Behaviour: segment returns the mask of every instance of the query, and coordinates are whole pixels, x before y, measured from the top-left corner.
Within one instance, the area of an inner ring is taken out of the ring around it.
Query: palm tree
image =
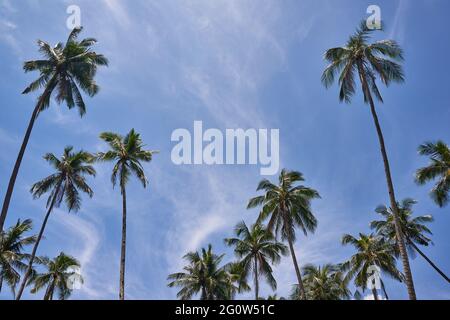
[[[76,106],[81,117],[85,114],[86,108],[81,91],[92,97],[100,90],[94,79],[97,71],[98,66],[107,66],[108,62],[106,58],[102,55],[92,51],[92,47],[97,41],[92,38],[88,38],[81,41],[76,40],[82,28],[75,28],[70,34],[65,44],[59,43],[54,47],[43,41],[38,41],[39,50],[45,59],[25,62],[24,67],[24,72],[38,71],[40,74],[39,78],[30,84],[22,93],[27,94],[42,88],[44,91],[39,97],[31,117],[16,161],[9,182],[5,196],[0,217],[0,230],[3,230],[4,223],[6,218],[15,183],[26,148],[36,119],[40,113],[49,107],[52,94],[55,93],[57,102],[60,103],[65,102],[70,110]]]
[[[122,235],[121,248],[120,271],[120,283],[119,300],[125,300],[125,270],[126,248],[126,228],[127,216],[126,193],[126,185],[131,175],[135,174],[145,189],[148,183],[141,162],[150,162],[155,151],[148,151],[143,149],[144,145],[139,134],[133,129],[124,137],[115,133],[105,132],[100,135],[101,139],[108,143],[111,149],[106,152],[100,152],[97,156],[98,160],[103,161],[114,162],[114,166],[111,178],[112,183],[114,188],[118,179],[119,181],[122,198],[122,207],[123,211],[122,220]]]
[[[412,256],[415,252],[419,253],[447,282],[450,282],[449,278],[416,246],[419,245],[428,246],[429,244],[433,244],[428,235],[432,235],[431,230],[424,224],[434,221],[433,217],[429,215],[420,216],[412,218],[413,211],[412,206],[417,203],[415,200],[407,198],[397,205],[399,210],[401,227],[406,241],[406,246]],[[377,231],[381,235],[396,245],[396,249],[398,250],[398,241],[397,241],[393,219],[392,209],[388,208],[384,205],[381,205],[374,210],[384,218],[384,220],[371,222],[371,228]]]
[[[250,199],[247,209],[262,206],[258,220],[258,224],[269,219],[267,226],[268,231],[273,232],[277,237],[281,234],[281,239],[288,242],[290,251],[297,277],[301,298],[306,299],[305,291],[303,285],[300,271],[294,249],[294,244],[296,237],[294,228],[299,227],[306,236],[308,232],[314,232],[317,226],[317,221],[311,210],[310,204],[311,200],[320,197],[317,191],[304,186],[295,184],[304,180],[303,176],[300,172],[283,170],[280,173],[278,186],[265,179],[258,184],[257,191],[263,190],[266,194]]]
[[[438,141],[435,143],[429,142],[424,144],[419,147],[419,154],[427,156],[430,156],[430,162],[428,166],[418,170],[416,174],[416,182],[422,185],[429,181],[438,179],[438,181],[431,192],[431,196],[436,203],[441,207],[443,207],[448,204],[450,197],[449,198],[450,186],[450,148],[442,141]]]
[[[348,299],[352,296],[348,287],[348,279],[346,279],[340,269],[340,266],[329,264],[322,266],[317,266],[309,264],[302,268],[303,280],[307,298],[311,300],[339,300]],[[298,285],[295,285],[291,297],[292,300],[298,299],[299,295]]]
[[[31,189],[34,199],[39,198],[46,193],[50,193],[47,203],[47,211],[32,251],[31,256],[18,293],[16,299],[20,300],[28,280],[31,274],[33,265],[39,245],[43,235],[50,215],[53,209],[59,207],[64,199],[69,212],[73,211],[77,212],[81,206],[81,198],[80,191],[92,197],[93,191],[86,182],[86,176],[95,176],[96,172],[92,165],[94,158],[90,153],[83,151],[74,152],[73,147],[69,146],[64,149],[65,150],[60,160],[54,154],[48,153],[43,158],[54,168],[56,172],[33,185]]]
[[[250,230],[244,222],[240,222],[235,228],[235,233],[238,238],[229,238],[224,240],[227,245],[235,247],[235,252],[243,267],[244,277],[247,278],[250,272],[253,272],[255,293],[255,299],[259,300],[259,276],[262,274],[272,289],[276,290],[277,284],[273,274],[271,264],[279,263],[282,255],[286,255],[288,250],[286,246],[276,240],[272,233],[264,229],[261,224],[254,224]]]
[[[399,281],[403,281],[403,275],[397,270],[396,265],[395,250],[391,243],[387,242],[383,237],[372,235],[367,235],[360,233],[359,239],[347,234],[342,237],[342,245],[352,244],[357,252],[346,262],[341,267],[343,271],[348,271],[346,277],[349,279],[354,279],[355,286],[362,288],[363,292],[367,287],[367,283],[372,274],[371,271],[375,265],[378,268],[387,275]],[[372,293],[374,297],[374,300],[379,300],[376,287],[372,285]],[[384,283],[382,279],[380,279],[381,286],[385,294],[386,298],[388,298],[386,291],[384,287]]]
[[[0,231],[0,291],[1,293],[3,282],[5,281],[11,289],[15,296],[15,288],[20,279],[20,273],[24,271],[27,265],[24,261],[29,258],[29,254],[23,253],[25,247],[35,243],[36,239],[36,235],[29,236],[25,236],[26,233],[32,230],[32,221],[29,219],[22,221],[18,220],[16,224],[5,231]]]
[[[73,288],[71,288],[71,278],[76,277],[77,281],[83,282],[83,277],[74,271],[80,267],[78,260],[61,252],[57,257],[51,260],[47,257],[41,258],[46,269],[46,272],[37,274],[31,279],[34,286],[30,293],[35,294],[45,287],[46,289],[43,300],[53,300],[55,290],[58,294],[60,300],[66,300],[71,295]]]
[[[189,264],[183,268],[185,272],[175,273],[168,276],[168,280],[171,281],[168,285],[170,287],[181,287],[180,291],[177,293],[177,297],[183,300],[191,300],[195,295],[200,293],[200,300],[225,300],[229,298],[230,288],[229,274],[227,273],[226,268],[220,265],[223,259],[224,255],[217,255],[212,252],[212,247],[210,244],[207,249],[203,248],[200,252],[190,252],[183,257]]]
[[[330,49],[325,52],[325,59],[330,63],[322,74],[322,82],[328,89],[333,83],[338,73],[340,89],[339,100],[349,103],[356,90],[355,73],[359,76],[365,103],[369,103],[371,112],[377,133],[381,151],[391,206],[393,210],[397,236],[399,240],[399,246],[409,298],[415,301],[416,297],[413,280],[403,236],[401,231],[394,189],[389,162],[384,139],[373,99],[373,94],[381,103],[383,100],[376,82],[377,76],[387,87],[393,82],[404,82],[404,74],[400,63],[403,59],[403,52],[399,45],[393,40],[385,40],[368,43],[370,31],[367,28],[364,22],[361,26],[349,39],[345,46]]]

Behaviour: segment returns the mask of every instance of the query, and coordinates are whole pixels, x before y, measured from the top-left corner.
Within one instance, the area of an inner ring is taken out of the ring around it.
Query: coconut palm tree
[[[267,282],[273,290],[276,290],[277,284],[273,275],[273,271],[271,265],[279,263],[282,255],[286,255],[288,250],[286,246],[276,240],[272,233],[263,228],[261,224],[255,224],[249,229],[245,223],[241,221],[235,228],[236,238],[228,238],[224,240],[227,245],[235,247],[235,253],[240,260],[243,268],[244,277],[247,278],[251,272],[253,272],[255,293],[255,299],[259,300],[259,279],[260,275],[264,276]]]
[[[398,281],[403,281],[404,277],[398,270],[396,267],[396,251],[391,242],[388,242],[382,237],[371,234],[372,235],[367,235],[360,233],[358,238],[347,234],[342,237],[342,245],[353,245],[357,252],[346,262],[341,267],[342,270],[347,272],[346,278],[350,279],[354,279],[355,286],[361,288],[364,292],[367,287],[367,284],[374,271],[374,267],[378,267],[380,271]],[[371,287],[374,300],[379,300],[377,289],[374,285]],[[387,299],[387,294],[385,289],[383,280],[381,278],[380,283]]]
[[[125,272],[126,250],[126,224],[127,222],[126,185],[129,180],[131,175],[135,175],[146,189],[148,182],[141,162],[150,162],[156,151],[148,151],[143,149],[144,145],[139,134],[133,129],[124,137],[115,133],[105,132],[100,135],[101,139],[108,143],[110,150],[106,152],[101,152],[97,154],[97,159],[100,161],[114,162],[114,165],[111,180],[114,188],[118,180],[119,182],[122,199],[122,236],[121,247],[120,270],[120,281],[119,300],[125,300]]]
[[[413,205],[417,203],[414,199],[406,198],[402,202],[396,206],[399,210],[402,231],[405,237],[407,249],[408,249],[412,257],[416,251],[448,282],[450,282],[449,278],[416,246],[418,245],[427,246],[433,243],[429,237],[432,233],[430,229],[424,224],[435,221],[431,215],[417,216],[419,217],[412,218],[413,210]],[[371,221],[371,228],[377,231],[381,235],[396,245],[396,249],[398,250],[398,245],[393,218],[392,209],[384,205],[379,205],[375,211],[383,217],[383,220],[375,221]]]
[[[18,221],[15,225],[4,231],[0,231],[0,293],[2,289],[3,282],[6,282],[11,289],[14,296],[16,286],[20,280],[20,273],[26,270],[27,265],[25,261],[29,259],[29,255],[23,252],[24,248],[36,242],[36,235],[27,236],[25,234],[32,230],[32,221],[28,219],[23,221],[18,220]]]
[[[77,39],[83,28],[75,28],[70,34],[65,44],[59,43],[53,47],[41,40],[38,41],[39,50],[43,56],[42,60],[26,61],[23,68],[25,72],[37,71],[40,73],[39,78],[31,83],[22,93],[27,94],[40,89],[44,89],[38,99],[27,128],[19,153],[12,172],[6,192],[0,216],[0,230],[3,230],[4,223],[6,218],[15,183],[26,148],[35,122],[39,114],[50,106],[51,95],[55,94],[56,101],[59,103],[65,102],[69,109],[76,107],[81,117],[86,113],[86,107],[81,91],[92,97],[98,93],[99,88],[94,79],[95,78],[98,66],[107,66],[108,62],[104,56],[93,51],[92,48],[97,41],[93,38],[89,38],[79,41]]]
[[[431,157],[429,165],[418,170],[416,174],[416,182],[421,185],[433,180],[438,180],[431,192],[432,199],[441,207],[443,207],[448,204],[450,198],[449,194],[450,190],[450,150],[447,144],[442,141],[437,141],[436,143],[428,142],[419,147],[419,154]]]
[[[55,173],[34,184],[31,189],[34,199],[39,198],[49,192],[47,203],[47,211],[43,221],[29,260],[28,266],[23,278],[20,288],[16,297],[17,300],[20,300],[24,290],[32,271],[33,263],[36,257],[38,247],[42,238],[50,215],[54,208],[60,207],[61,203],[64,201],[69,212],[73,211],[76,212],[81,208],[81,198],[80,191],[92,198],[93,192],[86,181],[86,176],[95,176],[96,172],[92,165],[94,158],[90,153],[83,151],[74,152],[73,147],[69,146],[64,149],[63,156],[59,159],[52,153],[45,154],[44,158],[54,169]]]
[[[230,286],[229,275],[224,267],[220,265],[225,255],[218,255],[213,253],[211,244],[207,249],[203,248],[200,252],[190,252],[183,257],[189,264],[183,268],[185,272],[175,273],[168,276],[168,280],[171,281],[168,285],[170,287],[181,287],[180,291],[177,293],[177,297],[183,300],[191,300],[195,295],[200,294],[200,300],[227,300],[230,296]],[[232,291],[236,290],[235,287]]]
[[[264,195],[250,199],[247,208],[250,209],[261,205],[262,207],[258,220],[258,224],[268,219],[267,230],[274,233],[277,237],[281,234],[281,239],[288,242],[290,252],[293,262],[297,277],[301,298],[306,299],[305,292],[294,248],[294,243],[296,239],[295,231],[296,227],[300,228],[306,237],[308,232],[314,232],[317,226],[317,221],[312,212],[310,204],[313,199],[320,197],[317,191],[296,183],[304,181],[303,175],[299,172],[293,171],[288,171],[284,169],[280,173],[278,185],[272,184],[269,180],[265,179],[260,182],[256,191],[264,190]]]
[[[342,300],[349,299],[351,295],[348,285],[349,280],[344,277],[340,269],[340,266],[329,264],[322,266],[317,266],[309,264],[302,268],[303,282],[305,287],[306,295],[309,300]],[[300,293],[298,289],[298,285],[295,285],[290,298],[294,300],[298,299]]]
[[[77,259],[61,252],[59,255],[52,260],[46,257],[41,258],[42,262],[46,269],[46,272],[36,274],[31,280],[33,287],[31,293],[35,294],[45,287],[46,289],[43,300],[53,300],[54,294],[57,293],[60,300],[66,300],[71,295],[73,288],[71,282],[75,280],[83,284],[83,277],[75,271],[81,266]]]
[[[350,37],[345,46],[327,50],[324,57],[329,64],[323,72],[322,81],[326,88],[330,87],[338,75],[340,88],[339,100],[349,103],[356,90],[355,76],[359,78],[365,103],[369,103],[370,109],[377,133],[381,151],[391,206],[393,208],[394,218],[405,279],[410,299],[415,301],[416,297],[413,280],[403,236],[401,231],[394,189],[386,147],[383,134],[376,110],[373,95],[381,104],[383,100],[377,85],[377,78],[388,87],[393,82],[402,83],[404,79],[403,69],[400,63],[403,59],[403,52],[400,46],[393,40],[383,40],[369,43],[370,30],[368,30],[364,21],[354,35]]]

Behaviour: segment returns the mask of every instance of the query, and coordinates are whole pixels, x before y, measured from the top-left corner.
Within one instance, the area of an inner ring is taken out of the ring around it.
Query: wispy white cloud
[[[2,42],[8,46],[14,51],[16,55],[21,56],[22,56],[22,50],[20,46],[19,42],[14,32],[16,30],[17,26],[15,23],[9,20],[0,17],[0,43]]]
[[[82,267],[81,272],[84,279],[84,283],[80,291],[76,294],[85,294],[90,298],[100,298],[105,296],[105,284],[100,282],[97,276],[99,273],[97,260],[98,256],[98,248],[101,241],[103,240],[94,224],[77,215],[66,213],[58,210],[53,213],[52,218],[55,224],[52,230],[58,230],[59,235],[64,234],[64,238],[74,239],[69,246],[64,248],[66,254],[72,255],[78,259]]]
[[[245,195],[249,189],[254,187],[252,183],[249,184],[242,174],[238,175],[220,170],[201,170],[197,168],[193,169],[197,178],[192,178],[190,172],[183,172],[187,179],[183,182],[165,178],[165,182],[159,185],[157,191],[169,200],[173,210],[171,221],[175,222],[169,226],[166,233],[167,245],[165,252],[166,260],[171,272],[181,268],[184,262],[181,257],[189,251],[194,251],[204,247],[225,230],[231,230],[234,225],[248,215],[245,209],[246,200]],[[168,190],[181,190],[169,196]],[[224,184],[225,179],[233,182]],[[235,179],[228,179],[234,175]]]
[[[251,1],[195,1],[137,2],[135,8],[150,18],[146,22],[135,17],[132,24],[127,8],[119,1],[103,0],[107,9],[120,21],[130,21],[126,26],[119,24],[101,28],[102,39],[110,39],[122,34],[121,41],[108,41],[115,46],[109,48],[111,53],[121,52],[124,47],[139,46],[140,51],[129,53],[140,60],[144,59],[155,66],[164,66],[164,72],[155,74],[156,81],[166,88],[170,88],[169,94],[173,96],[187,90],[190,95],[197,98],[207,113],[206,115],[223,124],[239,123],[243,126],[262,126],[266,121],[258,111],[258,94],[273,73],[287,67],[286,52],[289,43],[308,36],[312,21],[296,22],[294,26],[298,33],[279,27],[282,15],[280,4],[276,1],[269,1],[258,5]],[[117,70],[129,68],[129,55],[111,57]],[[117,12],[121,12],[122,16],[117,16]],[[150,76],[154,70],[149,70]],[[130,36],[132,33],[139,37]]]
[[[1,11],[4,11],[8,13],[13,13],[17,11],[15,7],[13,6],[11,1],[9,0],[1,0],[0,3],[0,7]]]
[[[117,23],[123,27],[125,27],[129,26],[130,22],[130,18],[128,14],[126,6],[123,5],[125,1],[119,0],[102,0],[106,8],[111,12],[115,19],[116,23]]]
[[[408,7],[409,6],[408,1],[404,0],[399,0],[397,8],[395,14],[393,22],[391,31],[389,37],[392,39],[396,39],[399,43],[403,43],[404,41],[406,29],[406,23],[405,18]]]
[[[16,12],[16,9],[9,0],[1,0],[0,3],[0,44],[3,43],[10,47],[16,55],[22,56],[22,50],[16,35],[15,36],[15,31],[17,28],[17,24],[13,21],[11,16]]]

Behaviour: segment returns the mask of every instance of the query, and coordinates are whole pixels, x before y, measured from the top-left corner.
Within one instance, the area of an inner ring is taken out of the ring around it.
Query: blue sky
[[[388,201],[378,144],[370,114],[360,95],[356,95],[351,105],[339,104],[337,87],[326,91],[320,83],[320,75],[325,65],[321,57],[326,49],[343,44],[366,14],[367,5],[379,4],[386,29],[375,38],[392,38],[400,42],[405,51],[406,84],[381,89],[385,102],[378,110],[387,142],[398,199],[412,197],[418,201],[416,214],[433,214],[436,220],[432,225],[434,245],[423,250],[446,271],[450,273],[449,208],[438,209],[427,194],[431,186],[417,187],[413,180],[414,171],[428,161],[417,155],[417,146],[424,141],[439,139],[450,141],[448,126],[450,117],[447,62],[449,49],[446,20],[450,5],[446,0],[386,1],[286,0],[147,1],[98,0],[94,1],[0,0],[0,148],[0,195],[3,199],[10,172],[35,101],[36,95],[23,96],[19,94],[37,74],[23,74],[21,67],[23,61],[38,58],[36,39],[42,39],[54,44],[67,38],[66,9],[71,3],[80,6],[84,36],[99,39],[98,50],[110,59],[110,68],[100,70],[97,79],[102,91],[93,99],[86,99],[89,113],[81,120],[76,113],[54,103],[39,119],[34,129],[16,185],[7,225],[30,216],[37,227],[43,219],[45,200],[33,200],[28,191],[31,184],[49,174],[49,168],[42,158],[45,152],[61,153],[66,144],[94,152],[106,148],[97,136],[104,131],[124,133],[133,128],[140,132],[149,149],[161,150],[152,163],[145,166],[151,185],[145,190],[135,181],[130,182],[126,292],[129,299],[175,299],[176,290],[167,288],[166,274],[180,270],[184,253],[212,243],[217,251],[227,253],[226,261],[233,260],[232,251],[223,245],[223,238],[231,235],[232,228],[240,219],[252,224],[258,211],[247,211],[245,207],[261,178],[258,166],[175,166],[170,159],[172,131],[178,128],[192,129],[194,120],[202,120],[206,128],[280,128],[281,167],[303,171],[308,185],[318,190],[323,197],[312,204],[320,225],[316,233],[306,238],[299,234],[296,249],[300,264],[340,262],[352,255],[352,249],[339,245],[343,233],[369,232],[368,222],[377,217],[373,208]],[[39,252],[53,257],[62,251],[77,257],[82,262],[85,285],[73,294],[74,299],[116,299],[118,294],[121,217],[121,194],[112,188],[109,179],[111,167],[104,164],[97,166],[98,176],[91,182],[96,197],[84,200],[79,214],[67,214],[64,207],[54,212]],[[418,298],[450,299],[450,287],[418,256],[411,262]],[[287,296],[296,279],[291,261],[287,256],[276,269],[279,295]],[[391,298],[404,299],[408,296],[402,284],[386,281]],[[5,289],[0,298],[9,298]],[[271,292],[264,286],[263,295]],[[251,292],[241,298],[252,298]]]

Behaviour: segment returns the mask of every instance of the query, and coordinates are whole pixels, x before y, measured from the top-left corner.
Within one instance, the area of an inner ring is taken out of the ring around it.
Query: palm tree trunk
[[[378,301],[379,300],[376,288],[372,288],[372,292],[374,299],[374,300]]]
[[[34,124],[39,112],[40,108],[40,104],[38,103],[35,108],[33,112],[26,131],[21,147],[14,166],[9,182],[5,196],[0,217],[0,231],[4,230],[3,229],[7,214],[12,195],[15,183],[25,151],[33,128]]]
[[[1,294],[3,283],[3,276],[0,276],[0,292]]]
[[[125,297],[125,293],[124,289],[125,281],[125,273],[126,251],[126,218],[127,214],[126,201],[126,192],[125,187],[123,184],[121,187],[123,202],[123,206],[122,229],[122,234],[121,249],[120,272],[120,286],[119,299],[124,301]]]
[[[380,279],[381,288],[382,288],[384,295],[387,301],[388,299],[389,301],[389,297],[386,290],[383,280]]]
[[[30,136],[36,120],[42,107],[43,103],[51,93],[56,83],[58,74],[55,74],[48,83],[44,93],[40,96],[38,101],[34,109],[27,128],[24,138],[9,181],[3,204],[2,209],[0,216],[0,231],[3,231],[4,225],[7,215],[14,187],[16,180]]]
[[[41,240],[47,223],[56,201],[57,196],[61,187],[61,183],[59,183],[55,192],[53,198],[45,216],[44,220],[42,224],[37,238],[33,248],[27,269],[24,275],[23,279],[16,297],[16,300],[20,300],[26,285],[28,279],[31,274],[34,260],[36,256],[37,250]]]
[[[389,162],[386,149],[383,135],[376,111],[374,103],[365,75],[362,65],[358,64],[359,73],[364,93],[369,102],[372,116],[373,118],[377,133],[384,166],[390,201],[393,212],[396,234],[398,240],[404,275],[410,301],[411,300],[416,300],[416,295],[408,256],[405,245],[404,238],[400,225],[398,210],[390,168]]]
[[[288,241],[289,247],[294,266],[296,273],[298,281],[299,290],[300,294],[300,299],[302,300],[306,300],[306,296],[303,283],[301,276],[300,270],[298,264],[293,245],[292,239],[289,236]]]
[[[379,123],[372,97],[370,95],[370,103],[372,115],[374,120],[377,131],[378,136],[385,169],[386,178],[388,187],[391,206],[393,210],[396,233],[398,240],[403,269],[405,276],[405,280],[407,287],[410,300],[416,300],[416,296],[412,274],[410,267],[409,260],[405,245],[403,234],[400,226],[397,203],[395,197],[394,188],[391,176],[390,168],[381,127]]]
[[[258,266],[257,259],[255,256],[254,269],[255,267],[254,273],[255,291],[255,300],[258,300],[259,298],[259,287],[258,270]]]
[[[53,279],[49,286],[48,286],[43,300],[53,300],[53,294],[55,286],[55,283],[56,279]]]
[[[202,288],[202,292],[200,300],[207,300],[207,294],[205,286],[203,284]]]
[[[446,276],[444,272],[439,269],[421,250],[408,238],[407,239],[408,243],[427,261],[446,281],[450,283],[450,279]]]

